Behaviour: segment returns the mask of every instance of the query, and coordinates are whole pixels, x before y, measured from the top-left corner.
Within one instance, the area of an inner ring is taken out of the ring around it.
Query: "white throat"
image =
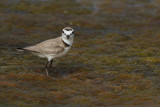
[[[66,43],[71,46],[73,42],[73,38],[67,39],[66,38],[62,36],[62,40]]]

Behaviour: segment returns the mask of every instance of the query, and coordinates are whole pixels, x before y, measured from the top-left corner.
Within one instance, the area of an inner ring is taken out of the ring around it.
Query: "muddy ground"
[[[138,107],[160,107],[160,33],[160,0],[77,0],[4,0],[0,0],[0,106],[5,107],[59,107],[63,106],[68,107]],[[47,39],[58,37],[61,33],[61,29],[66,26],[72,26],[75,30],[75,37],[73,46],[70,52],[65,57],[59,58],[54,60],[53,77],[50,77],[45,74],[44,67],[47,60],[35,56],[28,53],[14,51],[16,47],[21,47],[35,44]]]

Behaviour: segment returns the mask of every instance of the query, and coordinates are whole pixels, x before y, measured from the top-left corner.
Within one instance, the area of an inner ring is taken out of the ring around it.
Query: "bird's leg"
[[[50,61],[47,61],[46,65],[45,66],[45,70],[47,74],[48,75],[49,75],[48,70],[48,65]]]
[[[50,62],[50,63],[49,67],[52,68],[53,58]]]
[[[52,68],[52,64],[53,60],[49,60],[47,65],[47,69],[48,73],[50,73]]]
[[[49,66],[51,74],[53,73],[52,68],[53,58],[50,62],[50,65]]]
[[[53,60],[51,60],[47,62],[45,66],[45,70],[47,74],[48,75],[50,74],[48,73],[52,70],[49,70],[53,68],[52,67]]]

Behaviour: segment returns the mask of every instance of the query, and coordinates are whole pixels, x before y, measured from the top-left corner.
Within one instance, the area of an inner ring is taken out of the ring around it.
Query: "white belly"
[[[54,55],[52,54],[43,55],[44,58],[45,56],[48,60],[49,61],[55,58],[63,56],[70,50],[70,47],[69,47],[65,48],[65,50],[61,53],[56,55],[55,53]]]
[[[70,47],[69,47],[65,48],[65,49],[62,53],[55,55],[57,54],[36,54],[40,57],[49,59],[48,60],[48,61],[52,60],[54,58],[60,57],[65,55],[70,49]]]
[[[66,47],[68,48],[64,48],[66,49],[61,53],[57,55],[55,55],[55,57],[59,57],[64,56],[67,52],[68,54],[68,52],[70,49],[70,47]]]

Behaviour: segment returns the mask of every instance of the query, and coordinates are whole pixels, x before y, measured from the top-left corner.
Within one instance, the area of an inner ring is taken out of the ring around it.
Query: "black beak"
[[[69,39],[69,37],[71,36],[67,35],[67,39]]]

